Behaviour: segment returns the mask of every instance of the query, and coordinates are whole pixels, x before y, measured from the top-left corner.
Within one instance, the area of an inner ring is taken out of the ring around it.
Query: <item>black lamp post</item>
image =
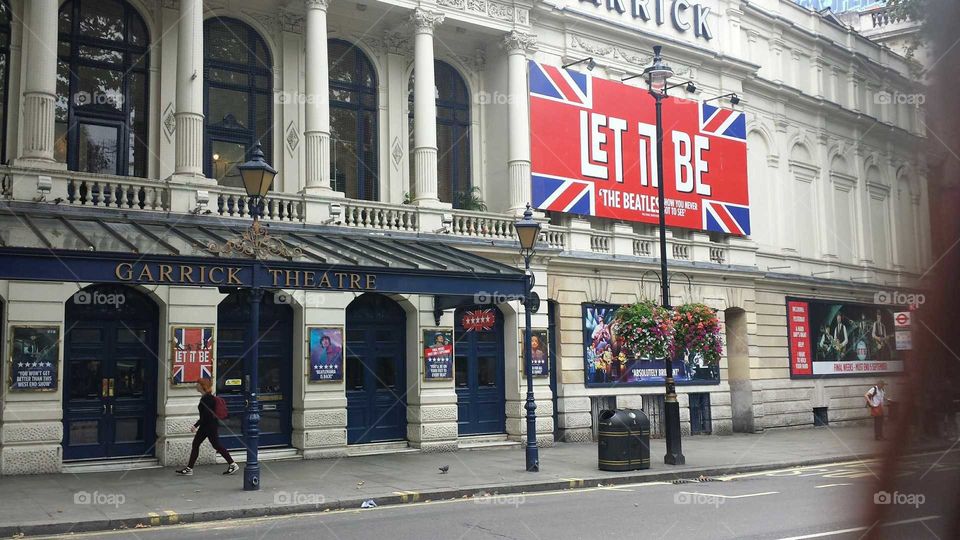
[[[260,416],[259,411],[258,392],[259,386],[258,377],[260,305],[264,292],[262,288],[254,285],[250,290],[249,300],[250,314],[250,324],[247,336],[249,341],[244,361],[246,397],[246,420],[244,434],[244,442],[247,452],[247,457],[244,469],[244,491],[260,490],[260,467],[258,457],[259,431]],[[277,171],[265,161],[259,140],[254,147],[250,160],[238,166],[247,195],[251,202],[250,207],[253,220],[252,228],[255,236],[259,234],[260,226],[259,217],[263,199],[269,191]]]
[[[644,70],[643,75],[647,83],[650,94],[654,97],[656,106],[656,125],[657,177],[661,278],[662,306],[667,309],[671,309],[669,286],[665,216],[665,194],[663,168],[663,138],[662,101],[666,96],[668,79],[674,74],[672,69],[664,63],[661,54],[661,46],[654,46],[654,57],[651,65]],[[686,463],[681,448],[679,404],[677,400],[673,375],[673,359],[668,355],[665,359],[665,403],[664,408],[666,451],[664,463],[674,465],[680,465]]]
[[[526,277],[526,291],[524,303],[525,315],[524,361],[527,384],[527,393],[525,406],[526,414],[526,427],[527,435],[525,451],[526,463],[526,472],[539,472],[539,461],[536,434],[536,418],[535,414],[536,406],[534,395],[532,371],[532,338],[531,321],[532,313],[539,308],[539,299],[533,292],[534,283],[530,268],[530,261],[535,249],[541,228],[541,224],[534,219],[530,204],[528,203],[522,219],[514,224],[521,247],[520,253],[524,258]]]

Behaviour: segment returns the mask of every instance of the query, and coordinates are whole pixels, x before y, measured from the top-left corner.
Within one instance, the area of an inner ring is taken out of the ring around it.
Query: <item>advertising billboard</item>
[[[630,351],[621,345],[613,328],[615,313],[620,306],[609,304],[582,304],[584,356],[584,382],[587,387],[639,386],[650,385],[663,385],[666,373],[666,368],[664,359],[638,358]],[[700,356],[685,355],[673,361],[672,368],[674,379],[677,384],[719,384],[719,368],[704,363]]]
[[[645,88],[631,86],[572,70],[529,61],[532,200],[537,209],[647,223],[658,223],[656,129],[655,100]],[[746,149],[746,123],[744,113],[678,97],[663,99],[665,206],[667,226],[744,235],[750,234]]]
[[[788,345],[790,356],[790,373],[792,378],[855,376],[902,372],[904,368],[902,352],[898,350],[895,333],[895,313],[903,309],[888,305],[873,305],[795,298],[787,298]]]

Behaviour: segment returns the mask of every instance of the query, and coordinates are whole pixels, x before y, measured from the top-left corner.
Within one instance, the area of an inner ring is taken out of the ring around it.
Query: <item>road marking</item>
[[[615,491],[634,492],[635,490],[622,487],[614,486],[601,486],[603,487],[598,486],[598,488],[603,490],[606,491]]]
[[[169,510],[164,511],[167,517],[167,524],[174,524],[178,523],[179,519],[178,515],[176,512]]]
[[[832,487],[847,486],[851,485],[853,484],[845,483],[839,483],[835,484],[828,484],[815,486],[815,489],[826,488]]]
[[[154,512],[148,512],[149,520],[151,525],[156,526],[160,525],[161,521],[161,519],[158,513]]]
[[[582,488],[584,485],[584,480],[577,478],[563,478],[560,480],[564,480],[569,482],[569,489]]]
[[[691,492],[683,491],[679,493],[684,493],[692,495],[698,495],[708,497],[713,497],[725,499],[737,499],[769,495],[781,493],[774,491],[757,493],[740,495],[730,495],[712,494],[696,492]]]
[[[420,497],[420,493],[413,491],[397,491],[393,494],[400,496],[401,503],[413,503],[419,501]]]
[[[781,538],[780,540],[804,540],[857,532],[865,531],[871,528],[866,526],[830,531],[799,536]],[[882,527],[889,527],[938,519],[942,516],[936,515],[885,523],[881,524]]]

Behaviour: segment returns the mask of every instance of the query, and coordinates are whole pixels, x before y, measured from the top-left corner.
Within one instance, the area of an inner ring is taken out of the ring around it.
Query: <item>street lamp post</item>
[[[663,169],[663,138],[662,101],[666,97],[667,81],[673,74],[672,69],[662,61],[661,46],[655,46],[652,64],[644,70],[643,75],[647,82],[649,93],[655,98],[656,120],[657,180],[661,277],[662,306],[667,309],[671,308],[668,271],[665,214],[665,193]],[[665,360],[665,401],[664,408],[666,451],[664,463],[674,465],[681,465],[686,462],[681,448],[679,403],[677,399],[673,374],[673,360],[668,354]]]
[[[536,406],[534,394],[532,371],[532,333],[531,324],[532,312],[537,310],[539,305],[539,299],[533,291],[534,282],[530,269],[530,261],[535,249],[541,228],[540,223],[533,219],[533,214],[529,202],[522,218],[514,224],[521,247],[520,251],[524,259],[526,282],[524,305],[525,317],[524,359],[527,387],[527,392],[525,405],[526,415],[526,429],[527,433],[525,450],[526,466],[526,472],[539,472],[539,460],[536,433]]]
[[[244,434],[247,457],[244,469],[244,491],[260,490],[260,467],[258,457],[259,431],[260,416],[258,397],[259,382],[258,377],[260,305],[264,292],[255,282],[257,272],[255,267],[254,271],[254,286],[250,289],[249,300],[250,314],[247,353],[244,358],[244,365],[246,389],[246,420]],[[259,141],[254,146],[250,160],[238,166],[246,192],[250,201],[249,207],[253,218],[252,228],[255,235],[259,233],[260,227],[259,217],[264,198],[268,192],[277,173],[264,159],[264,155]]]

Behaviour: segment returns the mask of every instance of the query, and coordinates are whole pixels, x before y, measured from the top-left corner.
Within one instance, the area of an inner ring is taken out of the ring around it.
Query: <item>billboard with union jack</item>
[[[656,132],[655,100],[645,89],[531,61],[529,65],[532,187],[533,206],[538,209],[639,222],[658,223]],[[750,219],[747,178],[745,113],[676,97],[669,97],[663,101],[665,201],[666,223],[671,226],[741,235],[750,235]]]

